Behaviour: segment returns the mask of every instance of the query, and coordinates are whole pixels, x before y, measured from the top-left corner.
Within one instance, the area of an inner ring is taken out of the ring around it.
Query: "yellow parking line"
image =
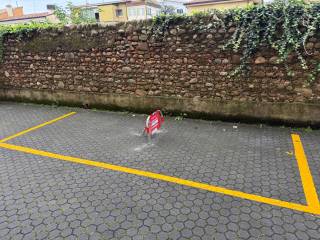
[[[51,124],[68,117],[73,115],[77,112],[71,112],[69,113],[64,115],[49,121],[33,127],[20,132],[8,137],[1,140],[0,139],[0,143],[2,143],[17,137],[30,132],[45,126]]]
[[[223,194],[235,197],[237,197],[257,202],[262,203],[273,205],[278,207],[282,207],[308,213],[316,214],[320,214],[320,210],[318,209],[311,208],[307,206],[299,204],[287,202],[280,200],[264,197],[252,194],[245,193],[238,191],[228,189],[203,183],[195,182],[190,180],[182,179],[176,177],[168,176],[161,174],[130,168],[120,166],[111,164],[84,159],[47,152],[30,148],[3,143],[0,143],[0,147],[11,150],[32,154],[40,156],[52,158],[70,162],[75,163],[97,167],[110,170],[132,174],[149,178],[168,182],[182,185],[186,186]]]
[[[320,206],[319,201],[314,183],[309,167],[306,155],[305,154],[302,143],[298,134],[291,134],[294,147],[295,155],[298,165],[301,179],[307,203],[309,207],[315,210],[320,211]]]

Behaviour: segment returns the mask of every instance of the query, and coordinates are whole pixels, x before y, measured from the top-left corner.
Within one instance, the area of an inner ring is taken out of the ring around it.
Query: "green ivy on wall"
[[[7,34],[15,34],[17,38],[21,38],[26,34],[32,31],[51,28],[58,28],[62,27],[67,24],[90,24],[94,23],[93,20],[81,15],[79,9],[74,8],[72,2],[68,0],[66,8],[59,7],[59,6],[55,9],[54,13],[59,20],[59,23],[51,23],[47,21],[43,22],[32,22],[17,24],[8,25],[4,24],[0,24],[0,64],[3,60],[4,48],[4,36]]]
[[[60,27],[61,25],[49,23],[47,22],[33,22],[29,23],[18,24],[8,25],[0,25],[0,62],[4,61],[3,60],[4,48],[4,38],[6,34],[15,34],[17,38],[21,38],[26,34],[32,31],[44,29]]]
[[[305,56],[309,54],[306,45],[309,38],[320,32],[320,4],[305,4],[304,2],[295,0],[277,0],[271,4],[252,6],[245,8],[234,9],[222,12],[216,11],[209,13],[198,13],[192,16],[180,15],[162,15],[157,17],[152,20],[151,29],[151,36],[155,38],[165,37],[171,26],[189,24],[194,32],[201,33],[205,33],[212,29],[218,28],[227,31],[232,27],[234,30],[226,41],[223,49],[232,51],[241,55],[241,60],[239,65],[230,75],[247,73],[250,69],[250,62],[255,54],[261,46],[270,47],[275,50],[278,56],[277,61],[285,65],[289,76],[294,73],[289,69],[288,60],[291,55],[295,55],[300,62],[301,67],[309,71],[309,78],[308,82],[312,83],[320,72],[320,64],[317,62],[307,64]],[[60,27],[64,24],[39,23],[33,22],[34,23],[11,25],[0,25],[0,61],[2,61],[4,48],[3,41],[5,34],[11,33],[15,33],[18,38],[23,37],[27,32],[43,29]]]
[[[290,54],[295,54],[300,62],[302,69],[308,69],[304,55],[309,53],[306,49],[306,41],[320,29],[320,4],[309,5],[301,1],[287,1],[276,1],[271,5],[253,7],[246,9],[238,9],[227,12],[225,24],[233,23],[236,29],[232,36],[224,47],[231,49],[235,52],[240,52],[242,55],[240,66],[234,71],[237,73],[250,68],[249,61],[261,46],[269,46],[277,52],[278,56],[278,63],[284,63],[287,68],[287,61]],[[290,68],[287,73],[290,75]]]
[[[318,63],[308,66],[304,55],[309,54],[306,48],[306,43],[309,38],[314,35],[320,30],[320,4],[306,4],[302,1],[292,0],[277,0],[271,4],[265,5],[250,6],[247,8],[239,8],[233,9],[223,12],[217,11],[213,11],[209,13],[199,13],[191,17],[185,16],[161,16],[157,17],[153,20],[152,31],[152,35],[157,38],[165,35],[171,25],[183,22],[185,24],[193,24],[193,29],[201,32],[205,32],[209,29],[219,27],[226,31],[233,26],[235,30],[224,46],[224,50],[232,50],[233,52],[241,54],[241,60],[239,66],[229,75],[236,75],[246,73],[250,70],[250,61],[261,46],[265,46],[270,47],[276,51],[278,55],[278,63],[283,63],[287,69],[288,76],[294,73],[289,69],[287,62],[290,55],[295,54],[299,60],[302,69],[310,69],[310,81],[315,79],[315,75],[320,71]],[[198,18],[195,22],[193,18]]]

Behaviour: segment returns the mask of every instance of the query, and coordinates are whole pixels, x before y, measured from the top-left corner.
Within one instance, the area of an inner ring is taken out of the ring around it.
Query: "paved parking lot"
[[[279,239],[320,239],[320,208],[318,198],[320,191],[320,131],[258,125],[252,125],[185,119],[166,118],[164,127],[158,135],[151,141],[141,135],[146,116],[124,113],[24,104],[0,103],[0,239]]]

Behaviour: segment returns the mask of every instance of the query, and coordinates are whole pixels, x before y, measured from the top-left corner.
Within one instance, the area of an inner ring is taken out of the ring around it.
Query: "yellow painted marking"
[[[272,205],[276,206],[295,210],[315,214],[320,214],[320,210],[311,208],[307,206],[299,204],[287,202],[280,200],[264,197],[252,194],[245,193],[220,187],[178,178],[161,174],[130,168],[120,166],[111,164],[84,159],[52,153],[25,147],[8,144],[4,143],[0,143],[0,147],[11,150],[32,154],[40,156],[52,158],[70,162],[75,163],[97,167],[110,170],[132,174],[149,178],[168,182],[182,185],[186,186],[223,194],[235,197],[237,197],[253,201]]]
[[[300,139],[300,136],[296,134],[291,134],[294,147],[295,155],[298,165],[301,179],[308,206],[313,209],[317,211],[320,211],[320,206],[319,201],[314,183],[309,167],[306,155],[305,154],[302,143]]]
[[[20,136],[35,130],[43,127],[47,125],[51,124],[68,117],[73,115],[77,112],[71,112],[69,113],[64,115],[49,121],[33,127],[25,130],[13,135],[8,137],[1,140],[0,139],[0,143],[2,143],[12,139]]]

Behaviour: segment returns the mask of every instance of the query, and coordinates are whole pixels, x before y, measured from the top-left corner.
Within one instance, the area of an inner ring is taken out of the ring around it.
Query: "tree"
[[[164,5],[162,5],[161,9],[161,13],[167,15],[172,15],[176,13],[176,8],[172,6]]]
[[[57,6],[54,12],[54,13],[62,24],[68,24],[72,23],[73,24],[90,23],[94,23],[95,21],[96,20],[91,18],[86,14],[84,14],[81,12],[87,10],[85,9],[75,8],[71,1],[68,1],[67,4],[68,5],[64,8],[60,6]]]

